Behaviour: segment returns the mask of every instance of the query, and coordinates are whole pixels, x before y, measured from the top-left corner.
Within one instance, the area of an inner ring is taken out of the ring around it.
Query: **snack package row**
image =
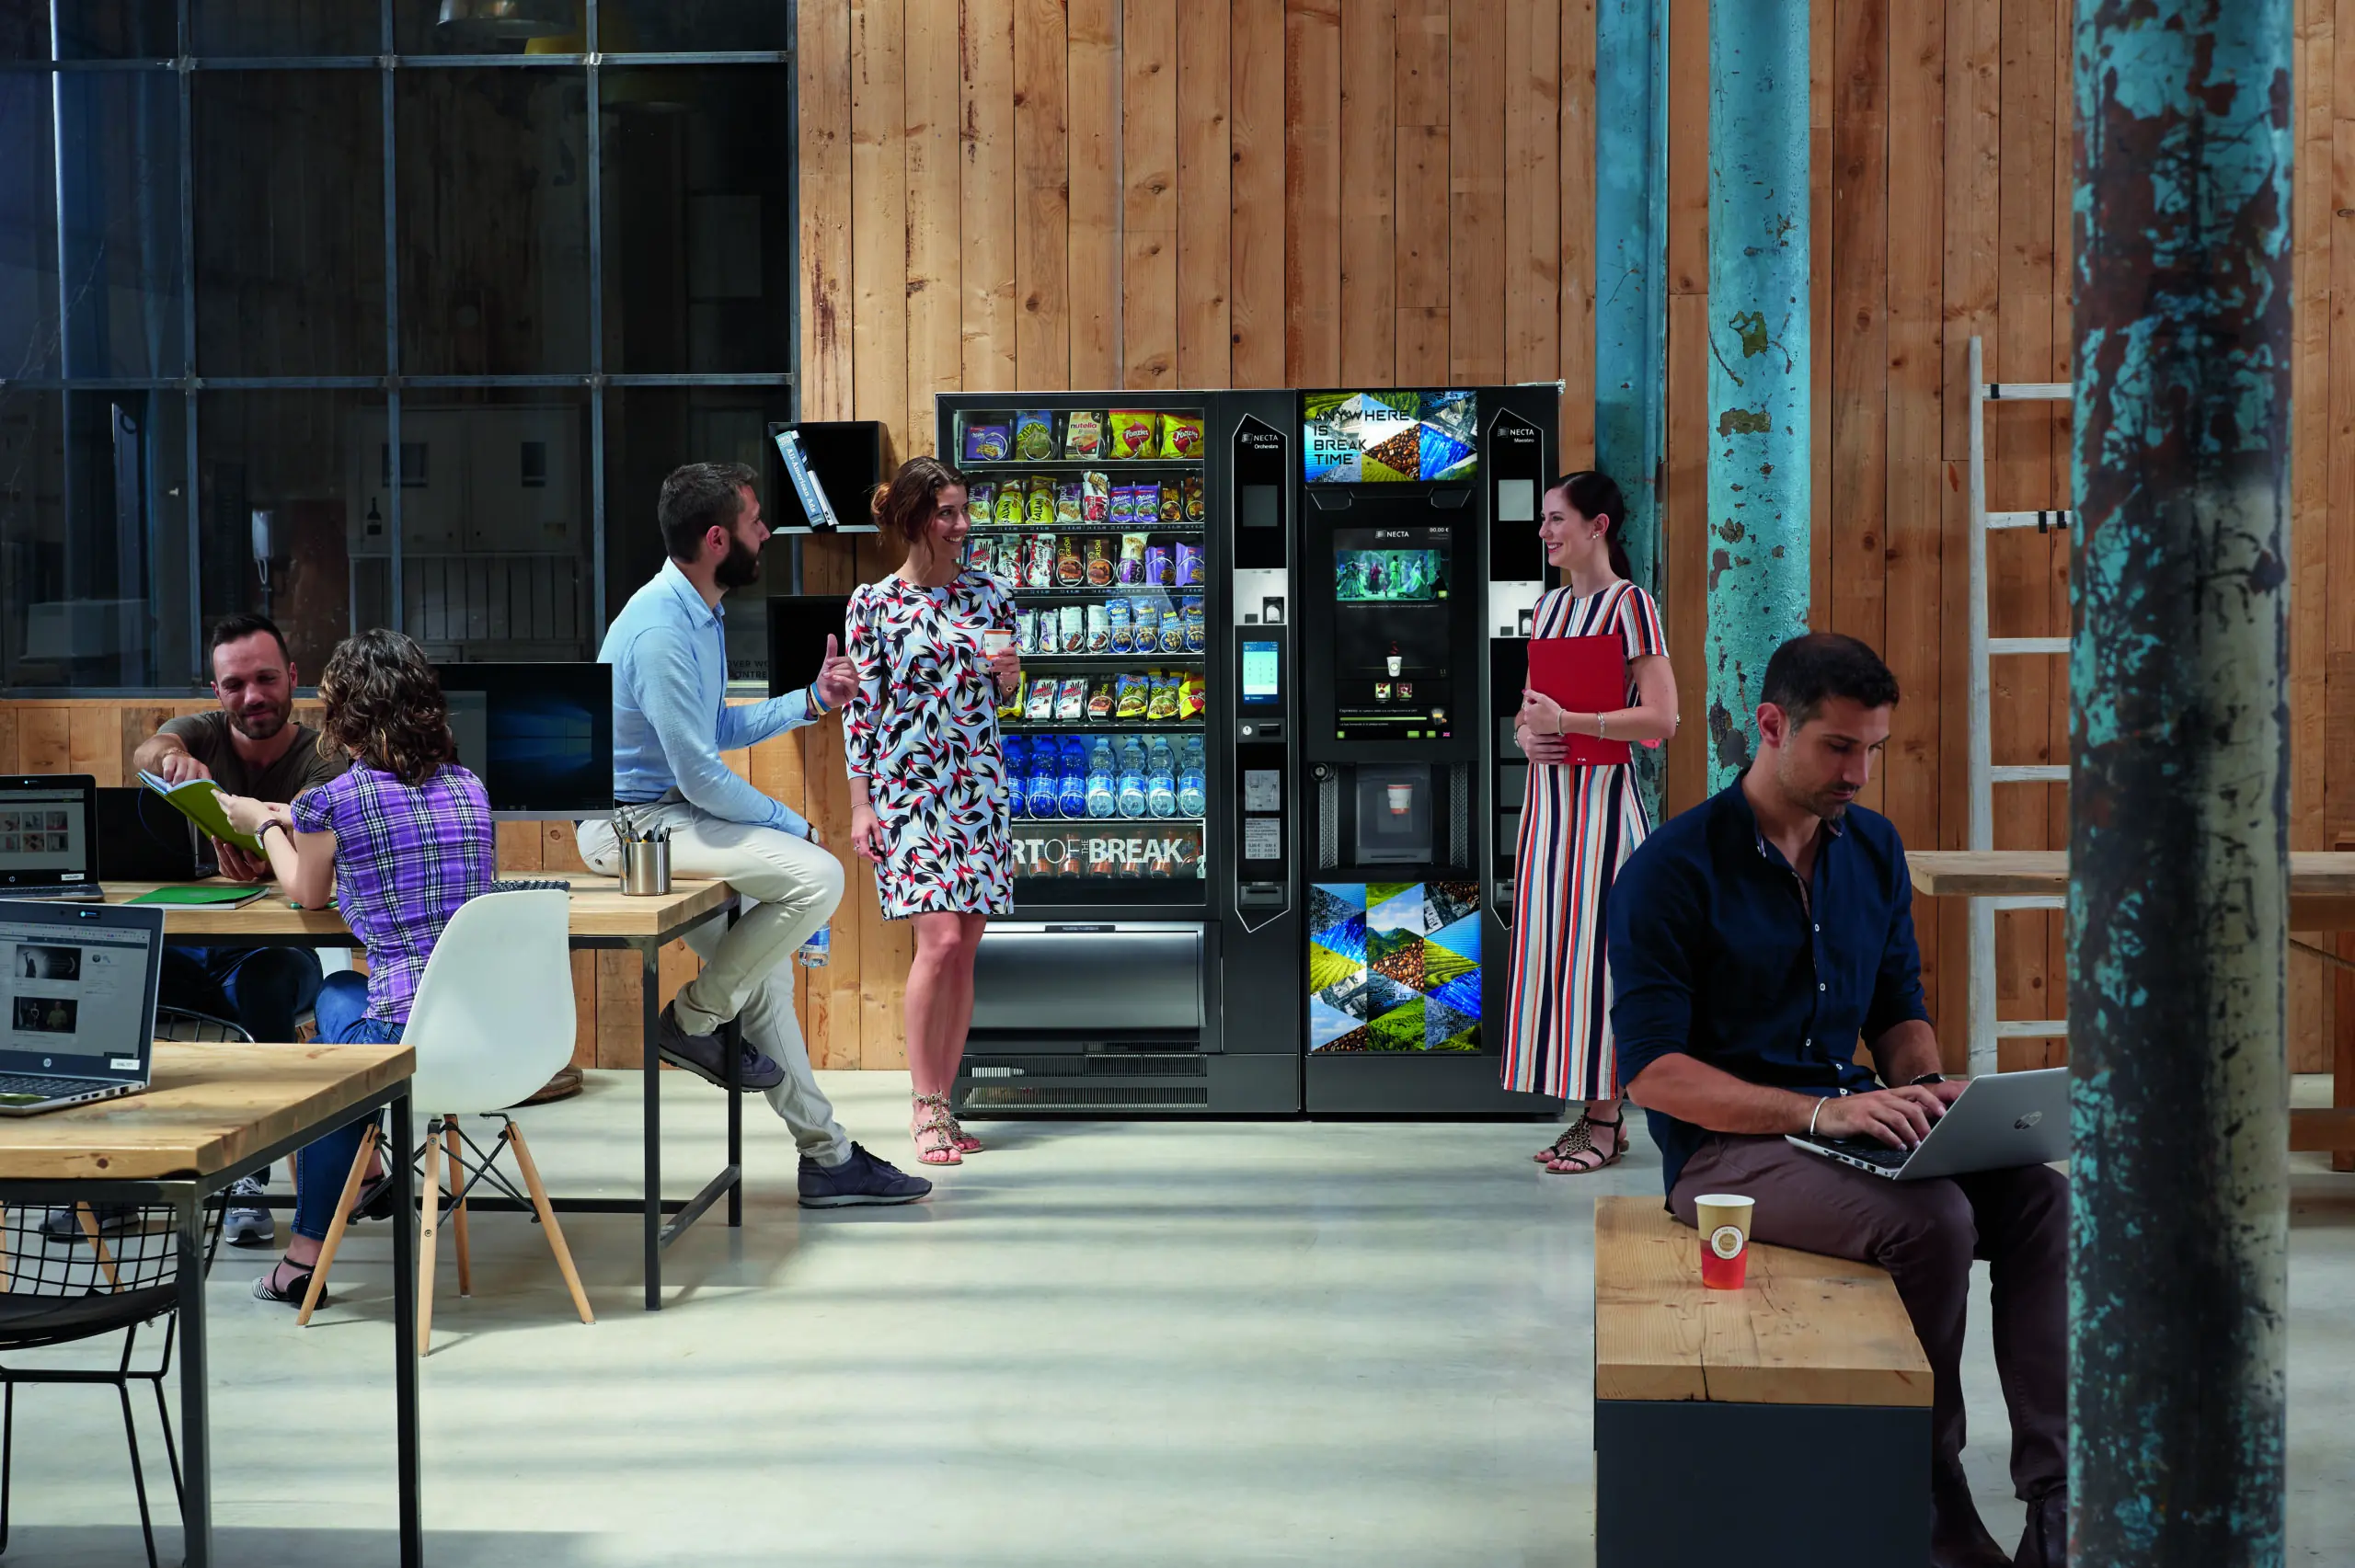
[[[968,536],[966,565],[1001,578],[1017,589],[1132,587],[1176,589],[1200,588],[1207,573],[1201,545],[1181,541],[1172,544],[1154,544],[1143,532],[1115,536],[1047,533]]]
[[[1050,474],[975,483],[969,493],[968,518],[974,527],[1045,527],[1062,524],[1200,523],[1206,517],[1202,476],[1194,475],[1115,486],[1105,472],[1090,471],[1063,479]]]
[[[1201,671],[1152,671],[1111,675],[1040,676],[1000,707],[1000,717],[1029,723],[1086,724],[1189,721],[1200,717],[1206,704],[1206,679]]]
[[[1203,427],[1200,416],[1144,410],[1037,410],[1017,411],[1010,417],[993,415],[967,416],[962,426],[961,460],[968,464],[1002,462],[1082,461],[1196,460],[1202,456]]]
[[[1204,601],[1199,596],[1186,596],[1173,602],[1157,597],[1112,598],[1101,602],[1017,609],[1017,647],[1019,652],[1040,655],[1163,653],[1201,653],[1207,642]]]

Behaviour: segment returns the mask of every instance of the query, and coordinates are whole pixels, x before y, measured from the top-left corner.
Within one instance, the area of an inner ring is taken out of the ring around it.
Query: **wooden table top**
[[[27,1117],[0,1120],[0,1180],[167,1180],[215,1174],[306,1128],[332,1126],[337,1112],[412,1075],[415,1051],[404,1045],[313,1045],[180,1044],[158,1042],[154,1050],[152,1086],[142,1093]]]
[[[1907,852],[1908,867],[1914,891],[1925,897],[2062,896],[2069,890],[2068,856],[2066,851],[1923,852]],[[2355,925],[2355,852],[2293,852],[2290,857],[2291,929],[2305,931],[2345,929]]]
[[[569,933],[573,938],[649,938],[671,933],[726,906],[734,892],[725,881],[674,881],[672,892],[662,896],[630,896],[621,893],[618,879],[574,872],[560,878],[571,883]],[[253,938],[258,944],[273,937],[348,938],[349,929],[336,910],[293,910],[274,887],[259,898],[241,906],[169,906],[166,911],[167,941],[198,938]],[[156,887],[157,883],[107,883],[108,902],[121,903]],[[518,871],[501,874],[519,879],[551,879],[542,871]]]
[[[1658,1197],[1606,1196],[1595,1200],[1595,1397],[1606,1400],[1927,1407],[1932,1401],[1932,1374],[1888,1275],[1867,1265],[1754,1242],[1750,1249],[1745,1288],[1737,1292],[1706,1289],[1700,1282],[1699,1234],[1665,1213]]]

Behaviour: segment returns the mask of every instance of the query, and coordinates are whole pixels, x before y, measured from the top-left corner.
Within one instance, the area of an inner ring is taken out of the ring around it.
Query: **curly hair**
[[[392,774],[411,787],[425,784],[443,764],[457,761],[457,746],[448,723],[447,704],[433,667],[412,639],[398,632],[378,627],[345,639],[334,649],[317,685],[326,710],[318,744],[321,754],[331,757],[351,750],[364,765]]]
[[[959,471],[935,456],[917,456],[903,463],[889,484],[875,490],[870,507],[879,532],[897,536],[912,548],[926,538],[940,492],[950,486],[969,488],[967,478]]]

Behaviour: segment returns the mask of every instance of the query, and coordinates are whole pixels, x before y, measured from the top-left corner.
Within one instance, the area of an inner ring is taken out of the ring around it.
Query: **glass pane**
[[[190,676],[182,394],[141,393],[17,395],[0,406],[0,666],[9,687],[105,687],[185,683]]]
[[[178,125],[176,79],[166,73],[62,74],[56,77],[56,124],[62,131],[62,165],[51,193],[63,215],[66,327],[62,342],[62,373],[71,376],[178,376],[185,368],[180,281]]]
[[[369,54],[380,53],[380,11],[366,0],[195,0],[192,20],[198,55],[255,57]]]
[[[581,0],[399,0],[396,6],[396,42],[402,53],[521,54],[527,52],[583,52]]]
[[[567,69],[427,69],[398,73],[396,122],[403,372],[411,374],[519,374],[588,371],[586,73]]]
[[[764,476],[770,472],[765,427],[793,418],[790,388],[633,388],[610,390],[606,397],[607,614],[612,614],[661,567],[666,556],[654,513],[664,476],[684,464],[698,461],[743,463]],[[728,619],[730,679],[766,679],[765,623],[754,606],[764,594],[791,592],[789,543],[779,540],[765,551],[760,582],[731,598]],[[765,507],[772,505],[765,476],[760,493]]]
[[[193,82],[199,372],[207,375],[380,375],[385,370],[381,110],[375,76],[362,72],[200,72]]]
[[[724,66],[615,69],[604,71],[606,348],[609,368],[634,373],[685,372],[768,373],[790,370],[789,320],[794,281],[787,263],[794,220],[787,186],[793,128],[787,110],[790,68]]]
[[[35,380],[58,375],[58,292],[52,79],[49,75],[0,74],[0,145],[14,150],[11,156],[0,160],[0,365],[15,367],[7,372]]]
[[[404,397],[402,414],[402,625],[435,660],[575,659],[593,657],[603,623],[592,615],[593,583],[588,395],[565,389],[503,389],[490,392],[413,393]],[[383,534],[363,534],[358,548],[364,589],[355,609],[363,624],[384,623],[390,600],[388,577],[371,595],[366,573],[384,570]],[[361,444],[375,453],[360,513],[363,527],[389,503],[389,466],[380,414]]]
[[[205,393],[199,405],[201,597],[205,624],[234,612],[252,610],[270,614],[283,630],[302,681],[313,681],[334,647],[353,626],[355,586],[364,578],[362,550],[352,542],[369,499],[380,499],[367,459],[378,456],[384,424],[382,395],[373,392],[295,390]]]
[[[403,0],[396,17],[396,40],[404,53],[580,52],[586,50],[581,0]],[[646,51],[785,51],[792,47],[791,8],[775,0],[601,0],[599,46],[607,54]]]
[[[604,0],[601,9],[601,49],[610,54],[639,50],[677,51],[790,50],[793,26],[790,8],[774,0]]]
[[[0,13],[32,13],[53,10],[57,19],[57,59],[167,58],[178,53],[175,0],[59,0],[53,7],[19,0],[11,0]],[[35,15],[16,22],[0,22],[0,41],[14,46],[21,40],[28,58],[48,57],[47,17]]]

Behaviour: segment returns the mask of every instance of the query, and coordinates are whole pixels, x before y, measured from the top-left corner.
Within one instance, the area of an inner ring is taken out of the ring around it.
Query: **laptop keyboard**
[[[572,886],[568,879],[501,879],[492,883],[487,890],[491,893],[500,893],[523,891],[557,891],[569,893]]]
[[[1876,1140],[1867,1139],[1821,1139],[1826,1148],[1833,1150],[1844,1155],[1881,1168],[1893,1170],[1903,1166],[1911,1156],[1912,1150],[1891,1148]]]
[[[0,889],[0,899],[32,901],[102,902],[106,895],[100,886],[81,885],[68,887]]]
[[[86,1079],[69,1079],[15,1074],[0,1074],[0,1094],[37,1095],[43,1097],[60,1097],[89,1092],[105,1086]]]

